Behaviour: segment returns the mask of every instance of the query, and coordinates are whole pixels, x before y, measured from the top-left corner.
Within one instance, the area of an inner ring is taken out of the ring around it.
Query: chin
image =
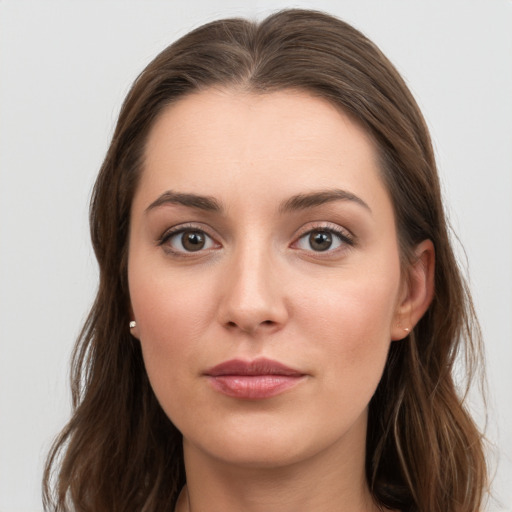
[[[313,447],[299,446],[292,440],[281,437],[261,436],[250,439],[237,439],[230,435],[221,443],[195,447],[211,458],[228,465],[246,469],[267,470],[287,467],[309,458],[315,451]]]
[[[276,421],[276,418],[254,418],[236,419],[220,428],[211,429],[207,432],[184,432],[184,442],[185,450],[190,449],[217,461],[242,468],[253,469],[276,469],[289,467],[314,458],[319,455],[323,457],[330,452],[334,458],[345,460],[356,452],[364,453],[366,437],[366,411],[353,422],[349,420],[327,425],[323,422],[308,422],[301,418],[296,421]]]

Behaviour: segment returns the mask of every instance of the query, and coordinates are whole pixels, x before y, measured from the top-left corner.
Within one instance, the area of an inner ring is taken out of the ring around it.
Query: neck
[[[209,456],[185,440],[184,444],[185,464],[187,476],[187,484],[181,495],[176,508],[176,512],[272,512],[308,512],[312,510],[319,512],[376,512],[380,509],[373,502],[366,483],[364,463],[364,437],[360,443],[333,446],[305,460],[271,468],[247,464],[234,464]]]

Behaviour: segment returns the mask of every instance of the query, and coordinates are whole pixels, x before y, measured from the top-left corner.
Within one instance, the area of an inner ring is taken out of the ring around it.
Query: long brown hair
[[[172,509],[185,479],[180,434],[162,411],[148,382],[139,344],[129,333],[129,299],[127,283],[127,249],[131,202],[143,164],[144,147],[150,129],[163,108],[187,94],[214,86],[235,87],[260,94],[289,88],[300,89],[329,100],[360,123],[375,140],[380,155],[382,176],[394,205],[403,269],[410,263],[415,245],[426,238],[433,241],[436,250],[435,293],[430,308],[405,341],[392,343],[383,376],[369,407],[366,464],[367,482],[376,503],[389,508],[422,512],[474,512],[479,510],[487,482],[481,435],[464,407],[453,380],[454,358],[463,351],[470,380],[480,356],[480,337],[469,293],[460,273],[451,247],[430,137],[420,110],[401,77],[379,49],[356,29],[334,17],[314,11],[284,10],[256,24],[242,19],[228,19],[207,24],[186,35],[159,54],[138,77],[124,102],[113,138],[95,186],[90,209],[91,236],[100,271],[99,292],[74,350],[72,372],[73,416],[51,449],[44,477],[44,501],[46,510],[153,512]]]

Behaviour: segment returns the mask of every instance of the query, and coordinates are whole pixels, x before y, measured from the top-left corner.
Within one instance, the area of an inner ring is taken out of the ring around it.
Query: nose
[[[220,289],[222,297],[219,303],[218,315],[220,323],[228,330],[242,332],[253,335],[260,333],[270,333],[281,329],[289,317],[289,313],[282,273],[278,268],[269,251],[264,249],[258,250],[248,248],[236,255],[226,263],[226,270],[223,274]]]

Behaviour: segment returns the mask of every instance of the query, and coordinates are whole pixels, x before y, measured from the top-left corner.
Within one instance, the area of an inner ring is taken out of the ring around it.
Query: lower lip
[[[210,376],[209,381],[213,388],[221,393],[231,397],[250,400],[255,400],[269,398],[280,394],[293,387],[303,380],[304,376],[264,375],[249,376],[243,375],[225,375],[221,376]]]

